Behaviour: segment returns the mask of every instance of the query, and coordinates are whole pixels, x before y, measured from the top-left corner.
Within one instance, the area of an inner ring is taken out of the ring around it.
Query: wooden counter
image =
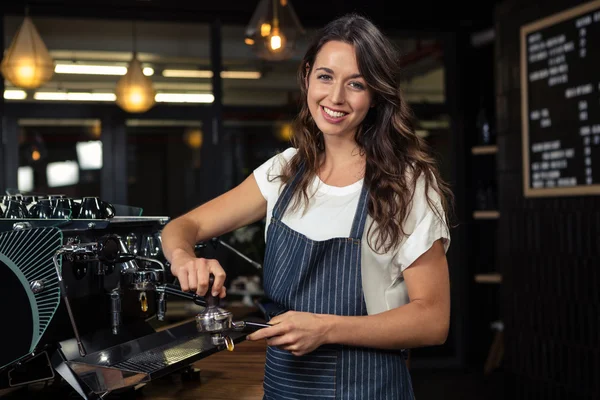
[[[264,366],[266,354],[266,341],[253,342],[245,341],[236,345],[233,352],[223,351],[196,362],[194,366],[200,370],[200,380],[182,381],[181,376],[176,374],[166,378],[154,381],[140,389],[144,399],[164,400],[171,399],[218,400],[262,400],[263,394],[263,385]]]

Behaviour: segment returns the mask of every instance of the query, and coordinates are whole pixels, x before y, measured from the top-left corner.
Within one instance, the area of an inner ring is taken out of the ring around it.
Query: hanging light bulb
[[[133,37],[134,45],[134,49],[132,58],[128,66],[126,74],[121,77],[117,83],[115,90],[116,102],[121,108],[130,113],[140,113],[145,112],[154,106],[156,93],[150,78],[144,75],[142,66],[137,57],[137,53],[135,49],[135,27]]]
[[[28,89],[33,89],[38,88],[48,81],[53,76],[55,65],[45,45],[33,23],[28,15],[26,15],[22,24],[12,41],[0,66],[3,76],[10,82],[17,87]]]
[[[156,93],[153,87],[152,80],[143,74],[143,70],[140,62],[135,53],[128,66],[127,73],[120,78],[115,88],[116,102],[122,109],[131,113],[141,113],[147,111],[155,104],[155,99]]]
[[[245,43],[251,46],[259,57],[267,60],[278,61],[285,60],[291,58],[295,51],[297,42],[305,33],[304,29],[300,23],[289,0],[260,0],[256,9],[246,30],[246,34]]]
[[[286,39],[282,32],[281,32],[279,28],[274,28],[272,33],[269,37],[269,50],[275,53],[279,52],[284,51],[286,44]]]

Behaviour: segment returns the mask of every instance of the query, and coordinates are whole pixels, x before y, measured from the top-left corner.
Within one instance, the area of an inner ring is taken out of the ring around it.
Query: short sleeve
[[[432,185],[436,183],[430,184],[426,195],[425,190],[425,179],[422,174],[417,181],[411,209],[405,220],[404,229],[408,237],[402,242],[394,259],[394,263],[398,266],[401,272],[408,267],[425,252],[430,249],[434,242],[439,239],[443,239],[444,251],[447,252],[450,244],[450,236],[445,213],[442,207],[441,198],[439,194]],[[426,199],[428,195],[430,202]]]
[[[269,201],[270,199],[277,198],[281,184],[280,180],[274,179],[280,174],[284,167],[297,151],[295,148],[290,147],[283,152],[277,154],[269,159],[253,171],[254,176],[260,190],[265,200]]]

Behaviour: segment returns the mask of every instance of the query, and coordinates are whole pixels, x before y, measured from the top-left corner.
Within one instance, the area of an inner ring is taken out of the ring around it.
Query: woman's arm
[[[403,306],[379,314],[362,317],[333,317],[329,329],[330,342],[341,343],[352,345],[367,345],[371,347],[388,348],[409,348],[443,344],[446,340],[449,328],[450,310],[450,288],[447,262],[442,242],[438,240],[408,268],[403,272],[408,291],[410,302]]]
[[[259,220],[266,215],[267,203],[260,190],[252,173],[241,184],[220,196],[192,210],[169,222],[162,231],[161,235],[163,252],[171,264],[171,271],[179,280],[183,290],[195,289],[199,295],[204,295],[208,286],[209,273],[213,273],[215,277],[213,292],[224,296],[223,284],[225,280],[225,274],[222,268],[216,260],[197,259],[194,252],[195,244],[200,241],[213,238]]]
[[[333,343],[387,349],[400,349],[443,344],[447,338],[450,316],[450,288],[448,266],[442,242],[438,240],[408,268],[403,272],[408,291],[410,302],[398,308],[374,315],[356,317],[325,315],[297,312],[288,312],[274,318],[269,322],[275,326],[262,329],[250,335],[249,340],[268,338],[267,344],[291,351],[295,355],[305,354],[324,344]]]

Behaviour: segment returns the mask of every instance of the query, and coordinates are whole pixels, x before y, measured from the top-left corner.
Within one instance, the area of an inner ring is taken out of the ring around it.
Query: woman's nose
[[[335,83],[332,87],[331,89],[330,96],[332,103],[337,104],[342,104],[344,101],[344,87],[342,83]]]

